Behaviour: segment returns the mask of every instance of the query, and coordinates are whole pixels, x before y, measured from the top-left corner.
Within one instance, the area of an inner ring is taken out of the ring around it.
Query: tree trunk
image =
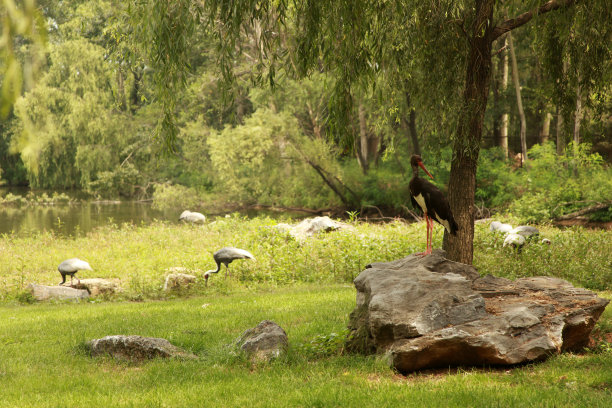
[[[520,87],[516,57],[512,36],[509,31],[507,35],[512,63],[512,78],[516,93],[517,103],[520,119],[520,140],[522,157],[521,158],[521,165],[526,162],[527,158],[526,131],[526,121],[523,107]]]
[[[466,80],[463,95],[463,105],[462,109],[464,113],[459,122],[454,145],[454,150],[449,183],[449,202],[455,219],[459,227],[456,235],[450,235],[445,231],[445,248],[449,259],[471,265],[473,258],[474,216],[474,202],[476,182],[476,172],[484,118],[488,95],[491,71],[492,27],[494,0],[475,1],[475,19],[469,44],[469,52],[466,67]]]
[[[127,107],[126,97],[125,92],[124,77],[123,72],[121,69],[117,69],[117,79],[118,87],[119,109],[122,111],[126,111]]]
[[[408,128],[410,134],[411,142],[412,140],[413,152],[414,154],[421,155],[421,152],[417,133],[416,124],[416,113],[414,108],[411,102],[411,97],[409,93],[405,92],[406,101],[407,107],[409,110],[409,117],[408,122],[403,124]],[[401,120],[406,121],[406,119],[404,118]]]
[[[550,124],[552,119],[552,115],[550,112],[546,111],[544,115],[544,118],[542,123],[542,127],[540,135],[540,143],[545,143],[549,140],[550,136]]]
[[[504,104],[504,111],[501,116],[500,139],[500,145],[504,152],[506,159],[509,155],[508,148],[508,133],[509,115],[507,111],[507,107],[505,103]],[[509,72],[508,55],[507,51],[503,51],[501,55],[502,75],[502,91],[503,99],[505,102],[505,96],[508,84],[508,74]],[[504,36],[504,47],[507,46],[507,38],[508,37]]]
[[[130,92],[130,109],[132,113],[136,113],[135,112],[138,106],[140,106],[139,94],[140,90],[141,81],[144,73],[141,69],[134,70],[133,68],[132,73],[134,79],[132,88]]]
[[[368,147],[367,132],[365,116],[365,109],[362,103],[360,101],[358,108],[358,112],[359,130],[360,140],[359,149],[357,149],[358,161],[361,167],[364,174],[366,174],[369,168],[368,153]]]
[[[578,83],[576,91],[576,105],[574,123],[573,139],[574,145],[574,150],[576,151],[580,142],[580,129],[582,117],[583,111],[582,113],[581,92],[581,87]]]
[[[558,156],[563,155],[565,147],[564,144],[564,137],[563,130],[564,124],[562,112],[559,106],[557,104],[556,111],[556,152]]]

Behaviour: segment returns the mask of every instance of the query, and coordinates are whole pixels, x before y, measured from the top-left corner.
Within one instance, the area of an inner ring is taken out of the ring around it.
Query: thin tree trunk
[[[559,106],[557,104],[556,111],[556,152],[558,156],[562,156],[564,152],[565,148],[564,143],[564,134],[563,130],[564,126],[564,122],[562,112]]]
[[[124,77],[123,72],[121,69],[117,69],[117,75],[118,91],[119,105],[119,109],[122,111],[126,111],[127,107],[126,97],[125,92]]]
[[[409,93],[405,92],[406,101],[407,107],[409,110],[409,115],[408,120],[405,124],[409,131],[414,153],[415,154],[421,155],[421,151],[419,143],[416,125],[416,113],[414,108],[411,102],[411,97]],[[405,121],[405,117],[401,120]]]
[[[470,48],[466,66],[466,80],[463,95],[462,117],[459,123],[453,150],[454,151],[449,182],[449,202],[455,219],[459,227],[456,235],[451,235],[445,230],[444,246],[449,259],[471,265],[473,258],[474,216],[474,201],[476,185],[476,172],[484,119],[490,82],[491,68],[492,28],[494,0],[476,1],[475,19],[470,40]]]
[[[583,114],[582,110],[581,93],[581,87],[578,83],[576,91],[576,105],[574,123],[573,139],[574,145],[574,149],[576,150],[580,142],[580,131],[582,116]]]
[[[510,32],[508,32],[507,37],[508,38],[512,67],[512,78],[516,93],[518,112],[519,110],[520,124],[520,140],[522,157],[521,158],[521,165],[526,162],[527,158],[526,131],[526,121],[522,101],[516,57],[512,36]]]
[[[544,113],[544,118],[542,123],[542,127],[540,135],[540,143],[545,143],[549,140],[550,136],[550,125],[552,118],[552,114],[548,111]]]
[[[364,174],[368,174],[367,173],[369,169],[368,152],[368,147],[367,132],[365,114],[365,109],[363,105],[360,100],[358,108],[359,133],[360,139],[359,149],[356,150],[358,161],[361,167]]]
[[[504,104],[504,111],[501,117],[500,140],[500,145],[504,152],[506,159],[509,155],[508,142],[508,133],[509,115],[507,111],[507,106],[508,105]],[[509,68],[508,59],[508,55],[507,51],[503,51],[501,55],[502,75],[502,95],[504,95],[503,101],[505,101],[505,96],[508,84]],[[504,47],[507,46],[507,38],[508,37],[504,36]]]

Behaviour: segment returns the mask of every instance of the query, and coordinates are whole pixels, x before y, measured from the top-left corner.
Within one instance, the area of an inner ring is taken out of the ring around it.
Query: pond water
[[[127,223],[138,225],[145,225],[158,220],[164,220],[179,223],[178,219],[183,209],[161,211],[153,208],[150,202],[118,201],[79,201],[71,204],[62,204],[26,205],[18,206],[0,204],[0,234],[10,234],[23,236],[45,231],[52,231],[56,234],[64,236],[74,236],[83,235],[98,227],[111,224],[120,225]],[[275,217],[303,217],[303,214],[275,213],[267,211],[250,211],[242,213],[247,216],[268,215]],[[8,193],[24,196],[31,190],[0,187],[0,197],[4,197]],[[37,191],[36,194],[45,193],[51,197],[52,192]],[[68,195],[81,199],[77,193]]]
[[[0,234],[7,234],[28,235],[36,232],[51,231],[60,235],[78,235],[85,234],[97,227],[110,224],[132,223],[136,225],[147,224],[157,220],[170,220],[177,221],[180,214],[175,214],[175,211],[162,211],[153,209],[150,203],[126,202],[82,202],[74,204],[42,205],[33,205],[17,207],[9,206],[0,206]]]

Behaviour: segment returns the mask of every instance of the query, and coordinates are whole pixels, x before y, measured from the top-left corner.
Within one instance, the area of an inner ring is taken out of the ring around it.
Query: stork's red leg
[[[423,256],[427,255],[431,253],[430,246],[430,220],[431,220],[428,216],[426,212],[424,215],[426,223],[426,242],[427,240],[426,247],[426,251],[424,252],[414,254],[418,256]]]

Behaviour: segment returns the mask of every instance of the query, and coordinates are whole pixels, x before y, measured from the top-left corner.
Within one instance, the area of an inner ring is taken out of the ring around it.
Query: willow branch
[[[551,0],[536,9],[523,13],[516,17],[506,20],[493,29],[491,40],[494,40],[505,33],[510,31],[527,23],[536,15],[544,14],[548,12],[572,5],[577,1],[575,0]]]

